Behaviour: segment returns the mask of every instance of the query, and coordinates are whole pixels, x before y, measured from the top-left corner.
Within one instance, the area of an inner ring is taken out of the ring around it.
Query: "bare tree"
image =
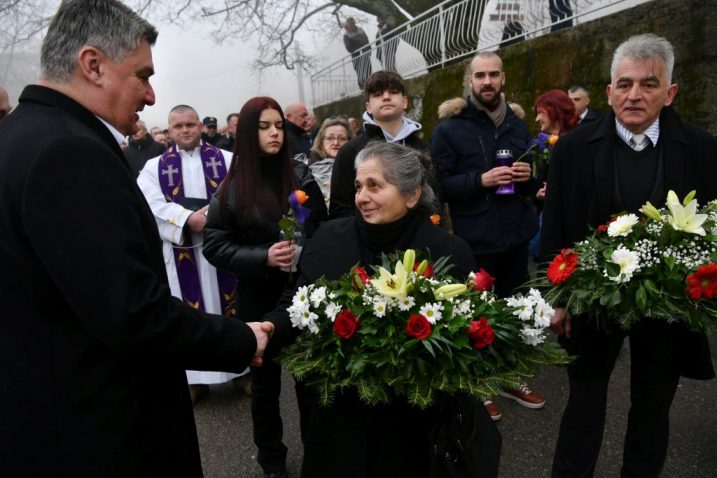
[[[213,38],[220,43],[235,41],[249,41],[257,47],[256,67],[282,66],[290,70],[300,65],[306,67],[311,66],[313,56],[293,48],[298,34],[305,31],[325,40],[339,35],[343,21],[351,14],[349,7],[371,15],[379,15],[392,20],[396,25],[408,20],[401,9],[413,17],[434,6],[437,2],[429,0],[226,0],[220,2],[213,0],[126,0],[138,13],[153,20],[189,26],[195,23],[208,25]],[[0,0],[0,54],[11,54],[27,42],[39,39],[60,0]],[[4,66],[0,79],[5,76],[12,66],[11,59]]]
[[[429,0],[348,0],[329,1],[319,0],[225,0],[221,8],[206,0],[185,1],[179,4],[178,12],[164,18],[175,23],[181,23],[197,20],[212,25],[212,34],[217,42],[250,41],[256,45],[258,54],[255,64],[260,67],[283,66],[288,69],[293,69],[300,65],[304,67],[312,66],[313,55],[291,48],[300,32],[308,32],[325,39],[337,36],[346,17],[350,15],[347,6],[371,15],[378,15],[395,20],[394,25],[408,20],[397,6],[414,16],[434,6],[437,2]],[[155,7],[160,3],[164,3],[163,8],[171,13],[165,0],[145,0],[145,4],[154,1]]]

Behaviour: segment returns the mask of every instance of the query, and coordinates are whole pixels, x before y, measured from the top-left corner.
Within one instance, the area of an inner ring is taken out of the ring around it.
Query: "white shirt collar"
[[[659,138],[659,116],[646,130],[641,133],[644,134],[648,137],[651,142],[653,146],[656,146]],[[630,145],[630,142],[634,134],[621,124],[617,118],[615,118],[616,131],[618,135],[626,144]]]
[[[108,129],[113,136],[117,142],[117,143],[121,145],[125,140],[126,137],[114,127],[99,116],[96,116]]]
[[[588,111],[587,107],[579,116],[579,122],[582,122],[583,118],[584,119],[588,112]]]

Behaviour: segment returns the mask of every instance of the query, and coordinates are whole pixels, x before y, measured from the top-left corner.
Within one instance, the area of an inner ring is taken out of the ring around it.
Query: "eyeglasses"
[[[340,142],[344,142],[348,141],[348,137],[346,136],[328,136],[323,138],[323,140],[331,143],[332,142],[336,141]]]

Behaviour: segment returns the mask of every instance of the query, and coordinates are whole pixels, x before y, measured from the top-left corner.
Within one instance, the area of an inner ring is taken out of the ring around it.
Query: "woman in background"
[[[347,120],[340,118],[329,118],[324,121],[316,136],[308,161],[309,168],[313,176],[321,189],[325,202],[328,206],[330,197],[331,177],[333,165],[336,157],[341,147],[352,138],[352,135]]]
[[[538,124],[541,132],[551,135],[559,136],[578,127],[579,118],[574,105],[568,94],[561,90],[553,89],[538,97],[535,102],[534,107],[536,114],[535,120]],[[547,178],[547,169],[540,172],[539,177],[542,181],[542,187],[536,192],[536,198],[540,201],[544,200],[546,187],[545,178]]]

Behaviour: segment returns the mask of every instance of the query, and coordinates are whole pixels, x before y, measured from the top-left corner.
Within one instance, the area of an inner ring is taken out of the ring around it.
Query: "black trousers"
[[[280,412],[279,398],[281,391],[281,366],[269,358],[263,362],[262,367],[251,367],[252,385],[251,410],[253,429],[253,438],[258,450],[257,461],[265,472],[274,472],[284,468],[287,452],[287,448],[282,441],[283,433],[283,423]],[[273,273],[268,280],[258,283],[256,287],[243,285],[237,290],[237,317],[247,322],[261,321],[264,315],[274,308],[284,289],[286,280],[277,273]]]
[[[251,407],[254,441],[258,449],[257,461],[265,472],[273,472],[284,468],[288,448],[282,443],[283,431],[283,424],[280,412],[279,400],[281,389],[281,366],[271,360],[265,360],[261,367],[252,367],[251,371],[252,377],[252,388]]]
[[[664,321],[645,319],[634,325],[628,334],[619,330],[607,332],[594,321],[583,317],[573,317],[571,339],[561,337],[561,343],[569,353],[577,356],[576,361],[568,366],[570,396],[562,418],[551,477],[581,478],[593,476],[603,437],[609,379],[625,336],[629,337],[631,357],[630,408],[623,452],[622,477],[658,477],[666,457],[669,433],[669,411],[679,380],[675,357],[675,349],[670,327]]]
[[[502,298],[509,296],[528,280],[528,243],[527,241],[511,248],[506,252],[490,254],[474,254],[477,268],[482,268],[495,278],[494,286],[496,295]]]

